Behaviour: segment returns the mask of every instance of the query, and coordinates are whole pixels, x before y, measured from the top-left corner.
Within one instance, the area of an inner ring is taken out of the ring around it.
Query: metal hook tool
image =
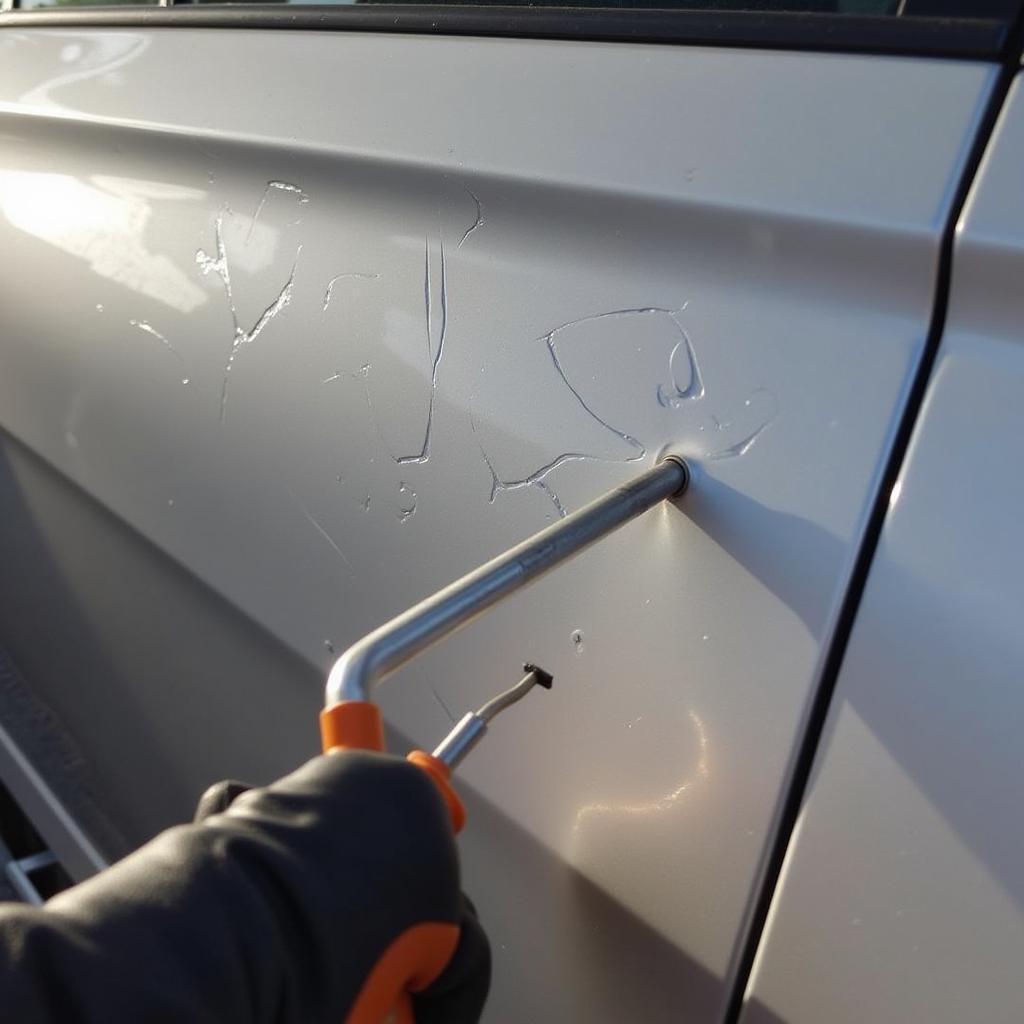
[[[483,737],[491,720],[502,711],[518,702],[536,685],[551,689],[554,677],[537,666],[527,663],[524,667],[526,674],[520,682],[493,698],[476,711],[467,713],[435,749],[432,756],[445,764],[450,770],[454,770]]]

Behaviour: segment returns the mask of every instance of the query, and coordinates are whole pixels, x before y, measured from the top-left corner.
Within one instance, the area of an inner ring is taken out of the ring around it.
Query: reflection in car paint
[[[192,189],[155,182],[131,182],[106,176],[98,177],[95,184],[88,184],[70,175],[24,171],[1,171],[0,176],[0,208],[12,226],[88,263],[95,273],[185,314],[208,302],[207,294],[165,255],[149,252],[144,236],[152,216],[152,199],[186,201],[205,197],[205,193]]]
[[[631,803],[594,802],[581,807],[577,812],[574,825],[574,832],[580,832],[589,819],[597,816],[640,816],[647,817],[660,814],[671,808],[698,783],[708,778],[710,774],[708,759],[708,736],[704,722],[695,710],[690,709],[687,714],[696,734],[698,749],[698,759],[693,771],[670,792],[650,800]],[[639,719],[627,723],[627,728],[631,728]]]

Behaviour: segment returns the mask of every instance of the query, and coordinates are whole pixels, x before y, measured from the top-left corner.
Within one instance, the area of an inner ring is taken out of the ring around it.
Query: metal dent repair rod
[[[689,470],[681,459],[671,455],[630,482],[610,492],[430,596],[356,642],[335,662],[326,684],[326,705],[319,718],[324,752],[354,748],[384,751],[383,717],[371,698],[374,685],[429,647],[481,615],[487,609],[665,499],[681,495],[689,483]],[[456,923],[422,920],[401,931],[383,953],[366,978],[346,1020],[347,1024],[415,1024],[411,993],[424,989],[440,976],[459,946],[460,928]],[[553,677],[538,667],[527,663],[522,681],[462,718],[432,754],[414,750],[407,758],[432,777],[446,803],[455,833],[465,824],[465,808],[450,782],[451,773],[485,733],[493,717],[522,698],[537,684],[550,689]],[[403,920],[418,920],[415,908],[403,907]]]
[[[497,603],[665,499],[683,494],[689,481],[689,471],[680,457],[669,456],[631,481],[615,489],[454,582],[372,631],[347,649],[334,664],[326,684],[325,708],[321,715],[322,737],[325,750],[341,747],[383,750],[384,746],[381,713],[371,700],[373,687],[417,655],[476,618]]]

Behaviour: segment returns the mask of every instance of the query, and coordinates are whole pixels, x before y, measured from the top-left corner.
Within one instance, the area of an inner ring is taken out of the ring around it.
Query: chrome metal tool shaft
[[[661,501],[684,493],[689,479],[688,469],[681,459],[671,455],[636,478],[549,527],[429,597],[367,635],[346,650],[332,668],[326,686],[326,706],[342,701],[368,701],[374,685],[436,642],[478,617],[494,604],[586,548]]]
[[[527,673],[519,683],[493,698],[476,711],[466,713],[433,752],[433,756],[446,764],[453,771],[484,736],[490,722],[497,714],[521,700],[536,684],[551,690],[554,677],[537,666],[527,663],[523,668]]]

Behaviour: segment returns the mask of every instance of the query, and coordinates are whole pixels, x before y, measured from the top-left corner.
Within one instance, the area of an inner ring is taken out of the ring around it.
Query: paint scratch
[[[555,337],[565,329],[585,323],[615,316],[634,315],[644,315],[663,311],[645,308],[613,311],[572,321],[557,327],[539,339],[545,342],[550,354],[556,372],[582,408],[597,423],[620,438],[636,451],[636,455],[623,461],[630,462],[642,459],[646,454],[646,447],[636,438],[611,424],[598,415],[588,404],[581,393],[571,382],[562,365],[557,352]]]
[[[402,480],[399,487],[399,496],[404,499],[396,514],[400,522],[404,523],[414,516],[417,510],[417,494]]]
[[[635,453],[627,459],[611,459],[576,451],[565,451],[525,476],[515,479],[504,479],[497,472],[492,461],[481,443],[474,418],[470,417],[471,427],[482,457],[491,475],[492,481],[489,503],[493,504],[498,493],[534,487],[550,499],[560,517],[567,515],[563,502],[546,477],[568,462],[635,462],[646,457],[647,448],[639,439],[614,425],[597,414],[570,379],[560,359],[557,347],[558,336],[568,329],[610,318],[659,315],[669,317],[680,337],[669,358],[674,390],[671,399],[695,399],[703,396],[704,387],[688,337],[676,316],[685,307],[686,303],[675,309],[660,307],[627,307],[578,318],[559,325],[538,339],[546,344],[553,366],[561,381],[591,419],[629,445]],[[681,351],[685,352],[692,368],[689,383],[685,390],[679,387],[671,361]]]
[[[757,388],[745,401],[744,406],[749,409],[754,403],[760,405],[767,401],[771,408],[759,426],[737,442],[725,448],[705,453],[705,457],[709,460],[721,460],[743,456],[752,449],[761,436],[772,424],[778,416],[778,403],[775,395],[770,391],[764,388]],[[718,428],[723,429],[732,424],[725,424]],[[719,421],[712,416],[717,428]]]
[[[272,180],[267,183],[253,216],[245,240],[246,246],[251,239],[254,228],[272,190],[298,195],[298,202],[303,205],[309,203],[309,197],[305,191],[298,186],[284,181]]]
[[[442,697],[433,683],[428,680],[428,686],[436,700],[442,708],[449,719],[451,723],[455,723],[456,719],[449,707]]]
[[[440,365],[444,355],[448,314],[447,281],[446,261],[443,237],[439,230],[438,239],[440,270],[440,327],[436,348],[433,347],[430,252],[429,238],[425,247],[424,294],[428,360],[430,368],[430,387],[426,422],[423,442],[419,453],[395,457],[397,465],[426,464],[430,459],[434,412],[439,376]]]
[[[348,279],[371,280],[379,280],[380,275],[376,273],[369,273],[352,272],[339,274],[330,279],[327,285],[324,295],[322,305],[322,311],[326,313],[330,304],[333,291],[337,282]]]
[[[479,438],[474,416],[470,413],[470,423],[472,431],[482,458],[490,473],[493,482],[487,503],[494,504],[498,493],[509,491],[515,491],[531,487],[535,488],[545,495],[553,504],[559,516],[563,518],[567,515],[567,511],[557,493],[546,479],[549,474],[568,462],[584,461],[603,462],[611,461],[594,456],[573,452],[563,453],[523,478],[508,480],[500,477]]]
[[[710,460],[721,460],[745,455],[754,445],[761,435],[771,424],[772,419],[760,425],[757,429],[735,444],[716,452],[706,453],[706,457]]]
[[[473,233],[484,224],[484,216],[482,206],[480,200],[474,192],[468,188],[464,189],[474,201],[476,208],[476,213],[474,222],[469,226],[463,234],[456,248],[461,248],[462,246]]]
[[[306,519],[342,560],[349,569],[351,569],[351,564],[343,551],[317,519],[313,515],[303,508],[303,514]]]
[[[204,276],[213,272],[221,279],[227,299],[232,320],[232,341],[223,372],[220,402],[220,422],[225,422],[230,375],[242,345],[253,343],[266,327],[291,301],[296,272],[302,248],[299,244],[288,278],[275,298],[261,313],[248,331],[241,327],[233,293],[228,256],[223,236],[223,213],[219,213],[215,223],[216,257],[209,256],[202,248],[195,253],[195,261]]]
[[[345,380],[360,380],[366,405],[376,434],[379,440],[383,442],[384,438],[380,423],[371,396],[369,384],[369,375],[373,365],[369,363],[365,363],[357,370],[353,371],[337,370],[331,375],[321,380],[321,384],[329,384]]]
[[[130,319],[129,324],[139,330],[155,338],[184,366],[184,358],[165,336],[154,328],[148,321],[142,320]]]
[[[673,348],[669,358],[669,370],[671,378],[671,385],[658,385],[657,396],[659,404],[666,408],[679,409],[685,401],[698,400],[704,397],[705,391],[703,380],[689,336],[672,312],[668,315],[675,325],[680,335],[680,339]],[[681,352],[686,355],[688,382],[685,388],[680,387],[675,366],[677,357]]]

